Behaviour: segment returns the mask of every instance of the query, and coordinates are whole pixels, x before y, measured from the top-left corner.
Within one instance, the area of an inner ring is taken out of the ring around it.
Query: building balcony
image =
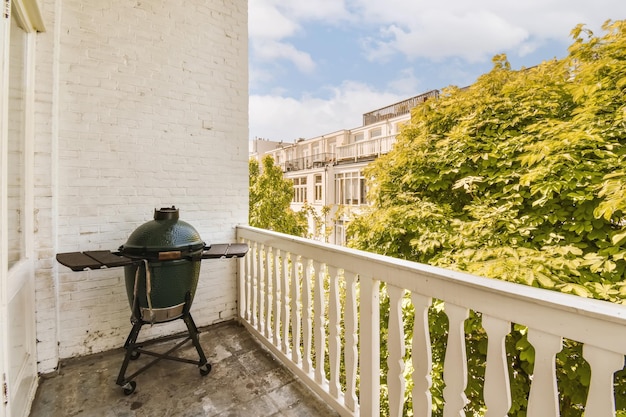
[[[396,140],[396,136],[393,135],[373,139],[361,141],[337,147],[337,162],[339,163],[356,162],[364,160],[370,160],[390,152]]]
[[[335,155],[331,153],[322,153],[311,156],[289,159],[282,163],[280,165],[284,173],[285,172],[290,172],[323,167],[329,164],[334,163]]]
[[[623,369],[626,352],[626,306],[470,275],[245,226],[238,226],[237,239],[250,245],[250,252],[239,262],[238,285],[238,318],[243,327],[227,324],[211,326],[200,335],[214,370],[207,376],[189,375],[183,365],[164,364],[154,369],[156,377],[145,377],[136,392],[125,398],[113,385],[114,376],[108,369],[117,365],[91,356],[80,369],[61,368],[61,385],[72,391],[68,399],[59,400],[60,392],[49,388],[53,382],[42,382],[32,416],[71,415],[50,413],[53,402],[64,401],[75,415],[166,415],[211,416],[240,415],[381,416],[381,391],[390,416],[402,416],[406,397],[411,397],[414,416],[432,416],[431,369],[443,367],[444,417],[465,415],[468,362],[465,327],[470,311],[479,314],[488,341],[485,356],[486,369],[481,388],[487,417],[506,416],[517,393],[511,389],[505,340],[515,324],[524,326],[535,353],[534,369],[528,397],[528,417],[558,417],[560,406],[555,362],[566,338],[583,344],[582,353],[591,369],[585,416],[615,417],[615,395],[623,395],[624,387],[614,385],[614,373]],[[434,300],[442,300],[448,323],[445,356],[440,364],[433,355],[428,316]],[[387,345],[387,374],[381,374],[381,341]],[[387,387],[381,385],[381,376],[387,381]],[[404,336],[410,328],[413,337]],[[412,312],[408,321],[406,311]]]
[[[424,102],[429,99],[438,97],[440,91],[436,90],[433,90],[402,101],[364,114],[363,117],[363,126],[369,125],[393,118],[407,114],[415,107],[419,104]]]

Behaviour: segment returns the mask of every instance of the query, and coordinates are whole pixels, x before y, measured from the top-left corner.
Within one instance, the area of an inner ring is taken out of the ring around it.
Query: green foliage
[[[603,27],[605,34],[598,38],[580,25],[571,32],[574,40],[568,57],[518,71],[511,70],[505,56],[495,56],[493,69],[468,88],[447,87],[438,100],[429,100],[413,110],[411,122],[402,130],[392,151],[371,164],[365,177],[375,179],[369,186],[371,209],[348,225],[351,247],[523,284],[619,303],[626,303],[626,21],[608,22]],[[590,373],[575,342],[568,341],[558,358],[562,416],[581,416]],[[526,391],[535,353],[526,339],[523,327],[514,329],[508,340],[513,395]],[[467,410],[479,412],[481,401],[472,381],[481,382],[481,356],[485,337],[478,320],[471,320],[467,330],[470,379],[467,395],[472,401]],[[510,415],[525,416],[525,396],[521,395],[513,406]],[[435,404],[441,401],[438,374],[433,375]],[[444,349],[445,339],[433,337],[433,350]],[[625,391],[624,371],[617,376],[618,391]],[[440,324],[431,317],[431,329],[438,333]]]
[[[249,222],[252,226],[298,236],[306,236],[307,230],[307,221],[306,212],[295,212],[289,207],[293,197],[293,185],[290,180],[284,179],[282,171],[279,166],[274,165],[274,159],[269,155],[263,158],[263,169],[261,170],[257,161],[252,158],[249,162]]]

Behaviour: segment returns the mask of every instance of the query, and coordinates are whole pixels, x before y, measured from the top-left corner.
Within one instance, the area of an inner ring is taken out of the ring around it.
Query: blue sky
[[[336,131],[360,126],[364,113],[433,89],[440,89],[449,85],[465,86],[474,82],[479,75],[491,69],[493,55],[505,53],[514,69],[535,65],[546,60],[565,57],[571,41],[570,32],[579,22],[598,35],[602,34],[601,26],[607,20],[626,19],[626,0],[300,0],[249,0],[250,137],[289,142],[299,138],[311,138]]]

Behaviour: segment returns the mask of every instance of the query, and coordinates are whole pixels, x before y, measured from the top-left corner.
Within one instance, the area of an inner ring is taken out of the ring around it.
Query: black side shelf
[[[74,271],[82,271],[86,269],[96,269],[118,267],[134,264],[135,260],[125,257],[107,250],[101,250],[99,251],[72,252],[56,254],[56,258],[58,262]]]

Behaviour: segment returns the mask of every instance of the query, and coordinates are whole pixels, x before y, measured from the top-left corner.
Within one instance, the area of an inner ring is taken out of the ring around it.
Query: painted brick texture
[[[176,0],[161,1],[45,0],[42,9],[50,26],[40,37],[38,56],[43,78],[39,78],[37,102],[40,124],[36,146],[46,150],[39,160],[37,185],[47,220],[40,225],[37,300],[38,353],[41,373],[51,370],[59,359],[121,347],[130,329],[130,315],[122,268],[76,273],[51,261],[55,253],[82,250],[117,249],[134,229],[152,218],[154,208],[176,205],[180,209],[181,219],[195,226],[206,243],[234,242],[236,224],[247,223],[248,191],[247,156],[248,125],[247,54],[247,2],[215,0],[192,1]],[[236,315],[236,260],[203,261],[200,281],[192,312],[199,327],[232,318]],[[141,330],[144,338],[184,330],[181,320]]]

